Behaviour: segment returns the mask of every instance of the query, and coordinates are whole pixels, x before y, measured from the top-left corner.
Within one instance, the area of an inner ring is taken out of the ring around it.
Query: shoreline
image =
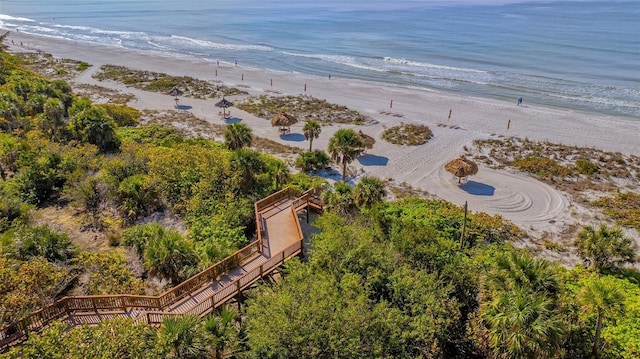
[[[411,88],[351,79],[321,77],[297,73],[258,69],[221,61],[219,68],[214,60],[210,60],[131,50],[12,32],[5,43],[22,42],[23,46],[10,46],[10,52],[19,52],[28,49],[52,54],[55,58],[66,58],[88,62],[92,67],[71,82],[94,84],[134,94],[138,99],[129,105],[140,109],[173,110],[172,96],[138,90],[113,82],[100,82],[90,77],[104,64],[121,65],[129,68],[197,78],[248,91],[250,96],[269,95],[307,95],[355,110],[375,120],[372,124],[358,126],[335,124],[323,126],[321,136],[313,142],[314,149],[326,149],[330,137],[339,128],[354,128],[374,137],[377,144],[363,156],[351,164],[355,171],[354,181],[364,174],[407,184],[459,205],[468,200],[470,210],[502,215],[532,234],[539,236],[546,232],[557,233],[577,221],[569,213],[573,204],[567,195],[524,174],[481,167],[479,173],[468,181],[491,188],[490,195],[457,185],[443,168],[445,163],[463,153],[465,147],[473,147],[473,140],[517,137],[628,154],[640,154],[640,120],[555,108],[547,108],[525,103],[521,107],[512,102],[458,95],[435,90]],[[291,136],[281,136],[268,120],[258,118],[232,106],[231,114],[252,128],[254,135],[267,138],[288,145],[308,150],[308,143],[301,134],[305,118],[291,128]],[[379,137],[385,129],[402,123],[426,124],[435,136],[423,146],[398,146],[387,143]],[[211,123],[223,124],[214,105],[217,99],[201,100],[182,97],[182,103],[189,106],[188,112]],[[229,99],[234,101],[247,95]],[[450,109],[453,115],[448,119]]]

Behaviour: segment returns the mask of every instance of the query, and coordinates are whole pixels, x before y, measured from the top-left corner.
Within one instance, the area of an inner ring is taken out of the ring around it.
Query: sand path
[[[224,63],[218,68],[214,62],[200,59],[172,57],[43,38],[13,33],[11,37],[56,56],[87,61],[95,66],[79,75],[75,82],[95,84],[134,94],[138,100],[130,104],[138,109],[173,110],[172,96],[138,90],[115,83],[97,81],[90,76],[103,64],[123,65],[132,68],[194,77],[223,83],[228,86],[240,86],[252,95],[267,95],[274,92],[294,95],[305,94],[349,107],[371,117],[376,123],[366,126],[325,126],[319,139],[314,141],[314,148],[326,148],[330,137],[341,127],[359,129],[377,139],[374,148],[351,165],[359,172],[407,183],[459,205],[467,201],[471,210],[503,215],[534,235],[544,231],[557,232],[565,225],[573,222],[569,212],[571,205],[566,195],[524,174],[481,167],[477,176],[471,177],[466,184],[459,186],[456,179],[443,170],[444,164],[462,153],[464,146],[471,146],[474,140],[512,136],[627,153],[640,153],[640,120],[527,105],[519,107],[513,102],[481,99],[444,93],[382,85],[360,81],[321,77],[248,68]],[[434,138],[424,145],[408,147],[392,145],[380,139],[383,130],[402,122],[425,124],[433,130]],[[302,123],[293,126],[290,135],[282,137],[269,122],[232,107],[232,116],[249,125],[256,136],[267,137],[284,144],[309,148],[302,134]],[[212,123],[223,123],[212,101],[183,98],[182,103],[189,112]],[[451,119],[446,119],[450,108],[454,111]],[[506,129],[507,120],[511,120],[511,129]]]

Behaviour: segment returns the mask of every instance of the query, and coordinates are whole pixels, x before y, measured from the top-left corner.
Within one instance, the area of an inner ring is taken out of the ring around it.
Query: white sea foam
[[[429,68],[447,70],[460,72],[483,73],[489,73],[486,71],[474,69],[454,67],[450,66],[446,66],[429,63],[414,61],[405,59],[401,59],[389,57],[384,57],[384,61],[392,64],[403,65],[422,68]]]
[[[214,42],[207,40],[197,39],[189,37],[175,35],[171,35],[171,39],[182,41],[194,44],[198,46],[203,48],[220,49],[238,51],[270,51],[274,50],[271,47],[258,45],[250,45],[232,44],[226,43],[226,44]]]
[[[36,22],[33,20],[28,18],[20,17],[16,17],[4,14],[0,14],[0,21],[13,21],[32,22]]]

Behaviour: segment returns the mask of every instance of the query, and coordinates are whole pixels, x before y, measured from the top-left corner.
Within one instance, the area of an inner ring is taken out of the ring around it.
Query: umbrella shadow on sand
[[[177,105],[175,108],[179,110],[187,110],[192,109],[192,106],[186,105]]]
[[[242,121],[242,119],[237,117],[228,117],[224,119],[224,122],[227,124],[231,124],[238,123]]]
[[[281,139],[286,141],[301,142],[306,140],[303,134],[297,133],[288,133],[290,134],[285,134],[280,136]]]
[[[493,196],[495,191],[495,187],[489,185],[474,181],[468,181],[460,185],[459,184],[459,188],[472,195],[483,196]]]
[[[386,166],[389,160],[387,157],[374,155],[372,154],[364,154],[357,159],[360,164],[364,166]]]

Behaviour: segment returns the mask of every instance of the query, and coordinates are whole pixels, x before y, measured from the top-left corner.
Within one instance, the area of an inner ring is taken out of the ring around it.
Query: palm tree
[[[335,183],[334,188],[331,190],[323,192],[323,201],[326,205],[327,210],[338,214],[343,217],[347,217],[351,215],[356,208],[355,202],[354,200],[352,187],[348,184],[344,183]]]
[[[238,329],[235,324],[238,314],[233,308],[225,305],[221,309],[219,315],[212,315],[208,317],[204,323],[204,329],[211,335],[215,352],[215,359],[221,359],[233,353],[239,343],[238,333]]]
[[[342,165],[343,169],[342,174],[342,181],[344,182],[346,178],[346,166],[360,156],[364,150],[364,144],[361,138],[354,130],[348,129],[340,129],[332,136],[329,142],[328,151],[331,155],[333,161]]]
[[[120,146],[120,142],[115,131],[115,126],[106,111],[102,108],[92,106],[74,115],[69,124],[69,129],[72,134],[78,140],[96,145],[102,152],[106,152],[118,150]]]
[[[623,304],[624,296],[623,292],[616,284],[612,278],[604,277],[600,277],[588,282],[579,294],[579,300],[585,309],[596,312],[597,316],[596,321],[596,329],[592,353],[592,357],[599,358],[600,338],[603,320],[605,316],[610,317],[623,310]]]
[[[308,120],[305,124],[303,128],[303,131],[306,141],[307,139],[310,143],[309,151],[312,151],[312,144],[313,140],[318,138],[321,132],[321,127],[320,123],[314,120]]]
[[[144,260],[145,268],[149,271],[151,275],[156,275],[163,278],[169,279],[174,285],[180,282],[185,276],[185,271],[197,265],[197,257],[195,252],[189,242],[182,238],[179,233],[172,231],[166,231],[159,240],[151,241],[147,243],[144,251]]]
[[[601,273],[603,269],[612,268],[624,263],[635,261],[635,253],[638,247],[631,238],[625,236],[621,229],[616,227],[610,228],[605,224],[601,224],[597,229],[592,226],[585,226],[581,232],[579,232],[575,244],[579,255],[582,259],[591,263],[591,266]]]
[[[200,320],[198,316],[192,314],[181,317],[175,317],[171,316],[164,319],[162,326],[158,332],[158,338],[159,344],[168,350],[169,352],[167,357],[172,358],[197,359],[202,358],[209,358],[209,353],[205,336],[198,324]]]
[[[231,150],[236,150],[245,147],[251,146],[252,140],[253,138],[251,129],[247,125],[240,123],[234,123],[228,126],[224,136],[227,147]]]
[[[272,161],[269,165],[269,170],[273,178],[276,189],[280,188],[288,182],[290,178],[290,173],[289,168],[283,161],[278,160]]]
[[[360,181],[355,187],[355,201],[358,206],[363,206],[368,208],[372,206],[377,203],[381,202],[386,195],[385,184],[379,179],[374,177],[368,176],[364,176]]]
[[[487,330],[488,343],[496,357],[521,358],[552,358],[558,349],[562,332],[562,319],[554,310],[553,301],[541,294],[532,293],[522,290],[500,292],[495,299],[484,308],[480,309],[480,319],[483,325]]]
[[[555,311],[558,287],[556,276],[546,260],[534,258],[527,253],[513,250],[500,253],[485,276],[484,287],[481,292],[480,308],[478,318],[480,322],[478,327],[486,337],[494,357],[542,358],[551,357],[557,352],[562,330],[560,315]]]
[[[241,148],[234,152],[232,159],[232,168],[241,174],[241,179],[240,188],[247,191],[253,187],[255,174],[261,173],[266,169],[266,165],[259,153],[250,149],[243,149]]]

